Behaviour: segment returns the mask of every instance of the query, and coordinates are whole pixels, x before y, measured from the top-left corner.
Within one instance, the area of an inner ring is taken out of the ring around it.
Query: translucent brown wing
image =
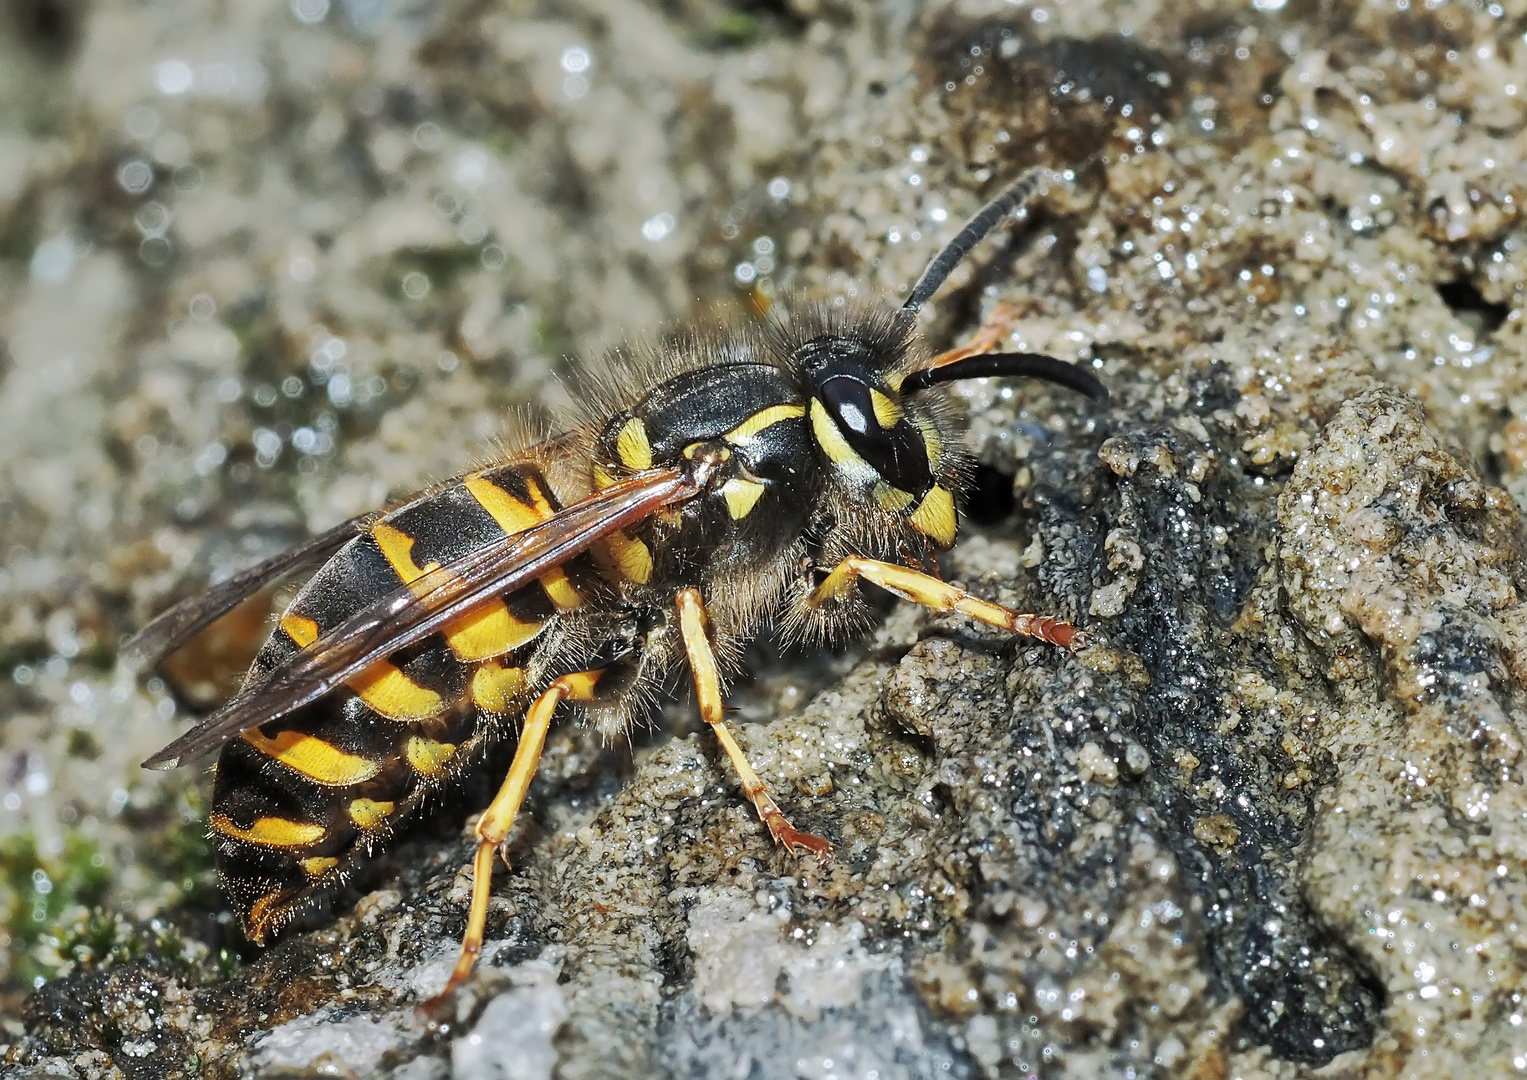
[[[182,601],[159,615],[134,634],[121,648],[119,658],[131,671],[142,671],[182,646],[204,628],[264,587],[279,581],[303,566],[329,556],[362,531],[373,515],[367,514],[350,519],[322,534],[253,566],[195,596]]]
[[[327,632],[256,685],[246,688],[210,717],[143,763],[147,768],[169,769],[213,751],[243,732],[313,702],[388,655],[417,642],[486,600],[517,590],[618,530],[630,527],[660,509],[695,497],[705,481],[693,468],[663,468],[641,472],[563,510],[527,531],[500,538],[432,571],[363,608]]]
[[[264,587],[280,581],[305,565],[330,556],[351,539],[363,532],[377,514],[367,513],[348,520],[318,536],[251,567],[163,612],[131,636],[119,650],[119,659],[130,671],[141,672],[184,645],[199,632]],[[537,441],[537,448],[542,454],[555,455],[576,437],[574,433],[566,432]],[[421,491],[403,501],[409,502],[425,493]],[[445,483],[458,483],[463,477],[459,476]]]

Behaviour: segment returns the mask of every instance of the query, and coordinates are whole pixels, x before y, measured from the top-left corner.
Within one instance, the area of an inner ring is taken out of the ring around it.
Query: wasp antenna
[[[1025,377],[1036,378],[1077,391],[1097,401],[1105,401],[1109,395],[1106,387],[1088,370],[1047,355],[1031,353],[985,353],[938,367],[918,370],[907,376],[901,387],[902,394],[913,394],[937,383],[987,377]]]
[[[1010,213],[1026,205],[1053,170],[1037,165],[1027,171],[986,205],[966,223],[960,231],[930,262],[918,280],[903,308],[915,314],[938,290],[971,249]]]

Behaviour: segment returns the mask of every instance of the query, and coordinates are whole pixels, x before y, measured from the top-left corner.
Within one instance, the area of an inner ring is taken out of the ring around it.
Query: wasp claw
[[[793,855],[814,855],[820,864],[825,864],[832,855],[834,848],[830,842],[817,836],[799,831],[792,826],[780,815],[772,815],[766,820],[773,839]]]

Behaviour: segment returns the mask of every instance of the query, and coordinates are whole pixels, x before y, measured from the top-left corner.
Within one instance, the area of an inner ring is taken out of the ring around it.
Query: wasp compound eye
[[[824,380],[818,391],[819,397],[850,447],[889,484],[919,499],[934,486],[925,436],[919,427],[902,416],[899,407],[890,398],[853,376],[841,375]]]

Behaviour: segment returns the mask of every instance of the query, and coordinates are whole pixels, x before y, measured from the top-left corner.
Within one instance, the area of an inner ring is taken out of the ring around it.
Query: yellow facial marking
[[[432,777],[440,773],[455,751],[455,745],[435,741],[418,736],[409,739],[405,746],[405,759],[415,771],[427,777]]]
[[[477,610],[468,613],[446,625],[443,630],[448,644],[457,658],[465,662],[474,662],[504,655],[531,641],[544,629],[544,622],[521,620],[512,615],[502,600],[495,600]]]
[[[539,506],[528,505],[481,476],[469,476],[463,482],[469,493],[508,535],[515,535],[551,517],[551,511],[542,498]],[[540,494],[533,484],[530,486],[533,496]]]
[[[622,428],[617,437],[616,444],[616,452],[622,464],[634,471],[641,471],[651,468],[653,460],[652,451],[645,427],[640,418],[632,417]]]
[[[386,718],[397,721],[416,721],[430,718],[438,714],[444,707],[444,701],[436,692],[417,684],[390,662],[381,661],[349,680],[348,685],[368,705]]]
[[[885,510],[893,512],[900,512],[913,503],[913,498],[911,494],[882,481],[877,483],[873,490],[873,495],[878,505]]]
[[[346,786],[362,782],[376,775],[381,767],[378,763],[343,751],[321,739],[292,730],[282,731],[274,737],[267,737],[257,728],[242,733],[243,740],[298,773],[320,784],[328,786]]]
[[[312,619],[299,615],[289,613],[282,616],[280,626],[299,647],[305,648],[317,639],[319,635],[317,623]]]
[[[901,416],[901,411],[896,402],[879,391],[871,388],[870,392],[872,407],[877,420],[883,429],[890,429]]]
[[[209,825],[216,832],[225,836],[261,845],[276,847],[300,847],[312,844],[323,837],[326,831],[323,825],[298,822],[278,817],[259,817],[246,829],[239,826],[221,812],[214,812],[209,819]]]
[[[574,610],[582,606],[583,598],[570,583],[565,572],[559,568],[549,571],[538,579],[548,597],[560,611]]]
[[[506,668],[492,660],[481,665],[474,673],[471,681],[470,692],[473,703],[479,710],[500,715],[507,713],[526,685],[526,676],[520,668]]]
[[[810,404],[810,415],[814,437],[831,462],[854,473],[873,472],[872,468],[853,450],[819,401],[813,398]]]
[[[942,454],[942,443],[936,426],[931,421],[919,422],[919,427],[922,433],[930,466],[935,475],[941,464]]]
[[[380,801],[361,798],[350,802],[347,813],[356,826],[364,832],[369,832],[383,824],[386,818],[395,808],[395,803],[390,801]]]
[[[596,491],[601,491],[611,486],[615,481],[608,471],[599,464],[593,465],[593,486]]]
[[[618,530],[606,539],[606,548],[617,571],[628,580],[637,584],[647,584],[653,572],[653,562],[650,549],[642,540],[630,537]]]
[[[722,493],[726,503],[729,516],[734,520],[741,520],[749,514],[765,491],[765,485],[757,482],[740,478],[734,478],[727,481],[722,488]]]
[[[957,522],[952,495],[942,487],[934,486],[910,518],[913,525],[941,547],[946,548],[953,544],[956,532]]]
[[[736,427],[723,435],[724,442],[739,443],[754,437],[767,428],[779,422],[802,417],[806,411],[804,405],[794,404],[782,404],[767,407],[753,414]]]
[[[314,857],[299,861],[299,866],[311,877],[318,878],[329,870],[338,865],[339,860],[334,857]]]

